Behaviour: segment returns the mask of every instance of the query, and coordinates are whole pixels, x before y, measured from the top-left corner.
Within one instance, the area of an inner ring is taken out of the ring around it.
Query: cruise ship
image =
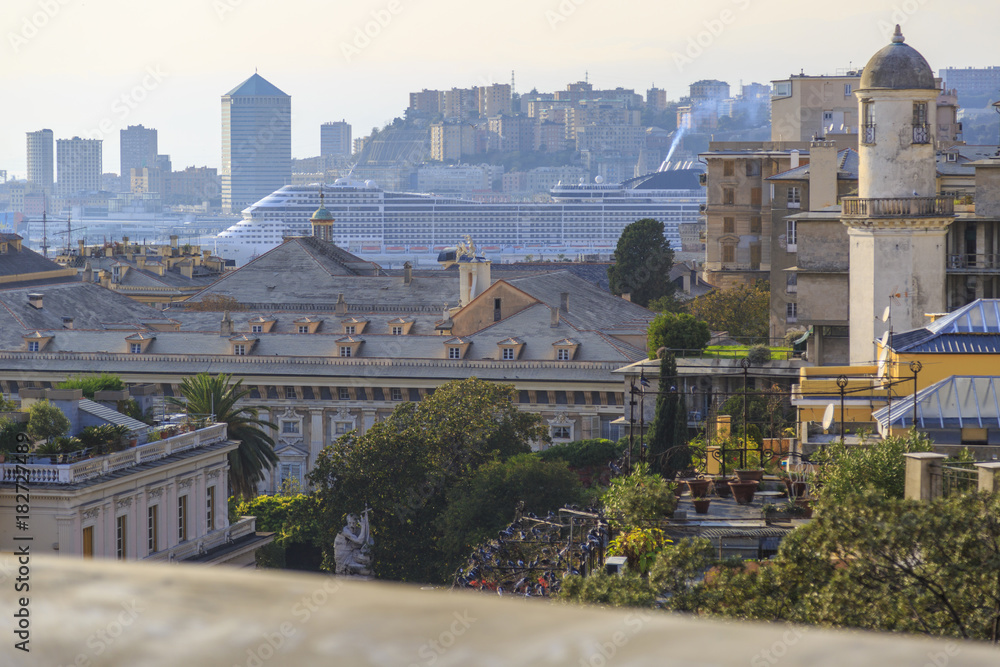
[[[681,248],[679,224],[697,222],[706,195],[698,183],[698,170],[670,170],[647,175],[619,184],[587,183],[555,186],[550,192],[551,202],[480,201],[451,196],[384,191],[371,181],[359,182],[344,178],[322,186],[323,204],[335,217],[333,240],[340,246],[375,262],[397,255],[426,256],[426,263],[434,262],[439,251],[470,235],[485,255],[540,258],[549,253],[570,255],[611,253],[625,225],[643,218],[654,218],[665,223],[665,236],[676,250]],[[242,211],[243,220],[216,235],[216,253],[241,265],[279,245],[284,237],[311,234],[310,217],[320,205],[320,185],[287,185]]]

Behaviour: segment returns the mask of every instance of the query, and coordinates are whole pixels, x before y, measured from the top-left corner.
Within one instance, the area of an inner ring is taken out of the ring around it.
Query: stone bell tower
[[[850,247],[850,360],[852,364],[874,363],[876,356],[875,342],[891,327],[896,332],[924,326],[926,314],[946,311],[945,269],[946,231],[953,218],[953,199],[936,197],[936,100],[939,94],[931,68],[919,52],[905,44],[898,24],[891,44],[878,51],[865,66],[856,95],[859,102],[859,195],[842,199],[842,221],[848,228]],[[887,306],[890,310],[890,321],[882,321]]]

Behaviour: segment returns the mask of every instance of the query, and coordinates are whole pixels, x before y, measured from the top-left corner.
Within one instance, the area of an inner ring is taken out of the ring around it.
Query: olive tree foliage
[[[648,349],[649,359],[657,358],[657,351],[661,348],[666,348],[672,350],[703,350],[712,337],[708,324],[686,313],[678,313],[664,312],[657,315],[650,324],[647,331]]]
[[[481,465],[531,451],[530,443],[548,441],[548,434],[539,416],[523,412],[516,406],[514,388],[474,378],[446,383],[419,403],[401,403],[388,418],[373,425],[362,435],[352,431],[322,451],[309,478],[318,491],[325,529],[325,567],[332,568],[334,538],[343,529],[345,515],[370,508],[369,523],[375,539],[372,551],[374,572],[379,578],[423,582],[443,582],[458,564],[447,557],[439,521],[448,506],[448,493],[459,481],[469,478]]]
[[[674,260],[674,253],[664,235],[664,224],[660,221],[648,218],[631,223],[625,227],[618,241],[615,252],[615,263],[608,268],[610,291],[616,295],[629,294],[633,302],[645,307],[652,301],[673,294],[676,289],[669,276]]]
[[[59,408],[45,400],[41,400],[32,404],[28,407],[29,419],[26,431],[35,439],[49,441],[57,437],[65,435],[71,429],[71,422]]]

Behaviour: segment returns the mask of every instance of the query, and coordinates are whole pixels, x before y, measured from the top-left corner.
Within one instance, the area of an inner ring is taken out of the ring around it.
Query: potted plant
[[[753,481],[734,480],[728,483],[734,498],[739,505],[746,505],[752,502],[759,482]]]
[[[713,481],[716,494],[721,498],[729,498],[731,495],[731,491],[729,483],[734,478],[730,476],[716,476]]]
[[[692,498],[703,498],[707,496],[711,480],[703,477],[684,480],[691,494]]]
[[[696,498],[692,501],[695,508],[696,514],[704,515],[708,514],[709,506],[712,499],[705,497]]]

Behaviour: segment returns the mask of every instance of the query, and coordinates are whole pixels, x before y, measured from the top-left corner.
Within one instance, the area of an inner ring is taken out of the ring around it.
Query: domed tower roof
[[[321,189],[321,199],[320,206],[312,215],[309,222],[334,222],[334,218],[331,212],[325,208],[323,193]]]
[[[891,44],[878,51],[868,62],[864,68],[860,82],[860,89],[891,89],[900,90],[937,89],[931,67],[920,53],[906,44],[898,23]]]

